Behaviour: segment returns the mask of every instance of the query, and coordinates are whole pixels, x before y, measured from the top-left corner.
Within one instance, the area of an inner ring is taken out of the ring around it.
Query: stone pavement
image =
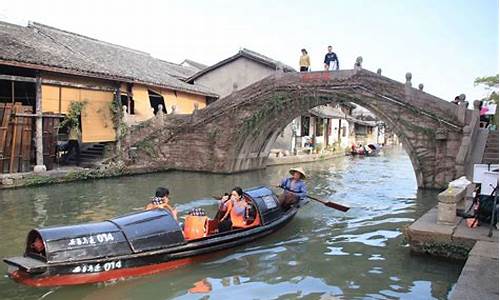
[[[456,285],[450,295],[449,299],[465,300],[488,299],[499,299],[499,282],[498,271],[499,267],[498,258],[498,242],[478,241],[469,254],[469,256]]]
[[[498,280],[499,266],[498,259],[499,247],[498,230],[494,228],[492,237],[488,237],[489,228],[489,224],[485,224],[472,229],[467,226],[465,220],[457,217],[454,225],[445,225],[437,224],[437,217],[438,211],[436,207],[430,210],[420,218],[408,227],[405,233],[411,248],[415,252],[429,254],[437,256],[454,258],[459,259],[468,259],[456,284],[450,295],[450,299],[499,299],[499,287]]]

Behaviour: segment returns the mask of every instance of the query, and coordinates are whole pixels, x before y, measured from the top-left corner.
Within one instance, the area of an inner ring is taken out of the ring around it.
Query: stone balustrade
[[[457,210],[465,210],[465,201],[467,196],[471,195],[474,187],[474,184],[467,180],[465,176],[464,176],[451,182],[450,182],[447,189],[438,195],[438,207],[437,224],[444,225],[448,225],[453,226],[457,224],[457,218],[456,214]]]

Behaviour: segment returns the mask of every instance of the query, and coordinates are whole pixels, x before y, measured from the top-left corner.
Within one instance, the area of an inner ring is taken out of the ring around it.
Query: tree
[[[487,90],[491,92],[488,97],[485,98],[486,101],[490,101],[495,103],[497,106],[493,122],[496,126],[498,128],[499,100],[499,94],[498,90],[499,86],[499,76],[498,74],[494,76],[489,76],[479,77],[475,79],[474,84],[476,86],[480,85],[484,86]]]
[[[479,77],[475,79],[474,84],[475,86],[482,85],[488,90],[492,92],[491,93],[486,99],[492,101],[498,104],[499,96],[498,92],[499,84],[499,76],[498,74],[494,76],[489,76]]]

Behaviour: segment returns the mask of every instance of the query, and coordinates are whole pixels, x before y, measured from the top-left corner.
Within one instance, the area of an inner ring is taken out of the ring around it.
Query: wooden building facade
[[[207,105],[207,99],[218,98],[217,94],[204,87],[187,83],[183,81],[194,73],[193,69],[157,59],[144,52],[112,44],[37,23],[33,23],[23,26],[0,22],[0,173],[9,173],[30,171],[33,165],[51,167],[51,159],[55,156],[55,149],[58,139],[59,122],[68,112],[71,102],[86,102],[81,117],[81,143],[88,143],[116,142],[116,134],[112,106],[125,106],[129,118],[137,123],[150,119],[161,107],[164,112],[188,114],[197,108],[201,109]]]

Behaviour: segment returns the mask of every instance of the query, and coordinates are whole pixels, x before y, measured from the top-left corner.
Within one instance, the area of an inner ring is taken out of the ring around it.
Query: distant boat
[[[378,155],[382,147],[380,144],[369,144],[362,147],[354,149],[349,153],[354,156],[356,155],[365,156],[374,156]]]
[[[292,207],[286,211],[282,209],[276,196],[270,188],[262,186],[244,190],[244,197],[256,209],[257,213],[249,228],[233,230],[221,233],[217,231],[218,221],[208,219],[201,237],[188,240],[186,234],[169,212],[163,209],[157,209],[134,213],[101,222],[59,227],[51,227],[31,230],[28,234],[24,256],[5,258],[4,262],[9,266],[8,273],[11,278],[20,283],[37,287],[85,284],[112,280],[134,276],[140,276],[155,273],[191,263],[201,255],[240,245],[263,237],[274,232],[289,222],[298,211],[298,207]]]

